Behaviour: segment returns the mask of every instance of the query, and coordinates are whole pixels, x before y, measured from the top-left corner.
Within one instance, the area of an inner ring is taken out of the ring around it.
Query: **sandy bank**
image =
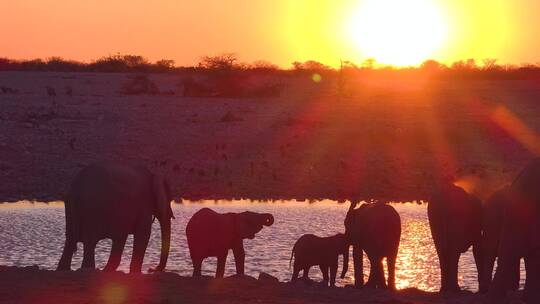
[[[291,284],[247,277],[231,277],[219,280],[210,278],[194,279],[171,273],[132,275],[122,273],[82,272],[58,272],[43,270],[33,267],[20,268],[0,266],[0,303],[7,303],[184,303],[188,304],[193,303],[397,303],[480,303],[482,297],[466,291],[453,296],[442,297],[437,293],[428,293],[413,288],[393,293],[388,291],[358,290],[351,288],[326,288],[314,283],[309,285],[304,283]]]

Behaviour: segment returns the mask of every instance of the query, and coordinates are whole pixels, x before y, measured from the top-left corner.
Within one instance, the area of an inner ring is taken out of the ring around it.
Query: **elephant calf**
[[[343,279],[347,271],[349,254],[349,247],[346,238],[344,234],[338,234],[328,237],[319,237],[312,234],[307,234],[300,237],[294,245],[291,255],[291,263],[294,256],[294,264],[293,273],[291,281],[296,281],[300,270],[303,270],[303,278],[307,280],[310,267],[318,265],[322,271],[325,285],[334,286],[338,267],[338,258],[340,254],[344,254],[343,269],[340,277]]]
[[[229,249],[232,249],[234,254],[237,274],[244,274],[244,266],[245,254],[243,244],[243,239],[253,239],[258,232],[262,230],[263,226],[271,226],[275,220],[269,212],[264,214],[251,212],[233,213],[220,214],[208,208],[203,208],[195,213],[189,221],[186,228],[186,233],[190,255],[194,266],[193,277],[200,277],[201,273],[202,261],[208,257],[217,257],[218,261],[216,277],[221,279],[224,275],[225,265]]]

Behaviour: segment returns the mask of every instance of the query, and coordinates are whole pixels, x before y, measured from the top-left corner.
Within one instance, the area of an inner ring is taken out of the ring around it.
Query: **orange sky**
[[[65,58],[89,61],[105,55],[118,53],[143,55],[152,60],[164,58],[173,59],[180,65],[193,65],[201,55],[236,52],[243,61],[267,60],[288,68],[292,61],[314,59],[333,65],[343,59],[360,62],[369,57],[388,58],[374,52],[368,54],[367,49],[376,49],[355,35],[356,26],[361,26],[363,3],[370,0],[208,0],[190,1],[167,0],[1,0],[0,26],[3,30],[0,42],[0,57],[25,58],[60,56]],[[444,37],[438,37],[441,42],[424,56],[446,62],[468,58],[497,58],[504,63],[540,62],[540,18],[536,15],[540,10],[540,0],[420,0],[435,7],[440,13],[445,25]],[[389,16],[417,20],[417,8],[392,10],[392,0],[387,0],[388,12],[378,12],[374,18],[385,24],[391,24],[393,20],[383,20]],[[419,58],[399,61],[390,59],[388,63],[402,63],[416,64]],[[388,49],[400,49],[399,45],[383,44]],[[392,38],[378,37],[387,44]],[[394,0],[401,3],[408,1],[412,3],[419,0]],[[365,31],[372,34],[380,32],[374,29]]]

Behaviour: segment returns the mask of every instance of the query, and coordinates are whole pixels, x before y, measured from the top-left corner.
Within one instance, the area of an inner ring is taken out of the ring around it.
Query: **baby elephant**
[[[340,234],[328,237],[319,237],[312,234],[307,234],[300,237],[294,245],[291,256],[291,263],[294,255],[294,264],[293,273],[291,281],[296,281],[300,270],[303,270],[303,279],[308,279],[309,270],[311,266],[318,265],[322,271],[325,285],[335,286],[335,282],[338,265],[338,256],[343,253],[343,269],[340,278],[344,278],[348,268],[349,250],[349,245],[344,234]]]

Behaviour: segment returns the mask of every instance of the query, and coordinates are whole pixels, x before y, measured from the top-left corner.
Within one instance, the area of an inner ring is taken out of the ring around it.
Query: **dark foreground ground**
[[[482,296],[467,292],[444,297],[436,293],[425,292],[415,289],[402,290],[396,293],[387,291],[361,290],[350,288],[326,288],[316,284],[299,283],[295,284],[274,282],[270,279],[257,279],[250,277],[231,277],[223,279],[194,279],[171,273],[165,273],[150,275],[129,275],[122,273],[82,272],[57,272],[38,269],[36,266],[23,268],[0,266],[0,303],[161,303],[325,303],[483,303]]]

